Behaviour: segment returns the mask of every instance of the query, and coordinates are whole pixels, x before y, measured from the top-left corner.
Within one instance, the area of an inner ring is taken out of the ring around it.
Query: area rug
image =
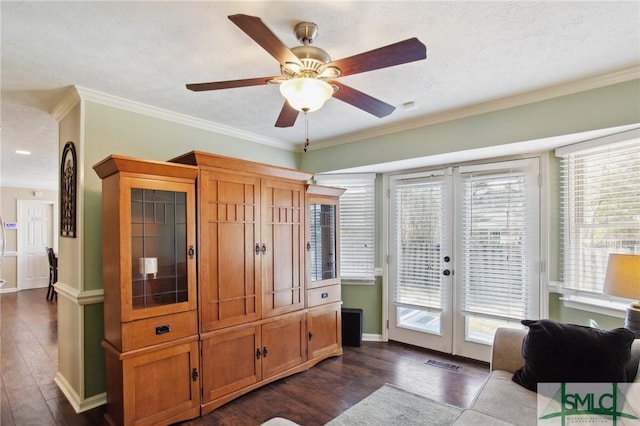
[[[450,425],[462,412],[461,408],[441,403],[401,389],[389,384],[385,384],[366,398],[350,408],[329,422],[326,426],[352,426],[356,425],[379,426],[402,425],[402,426],[415,425],[423,426],[428,425]]]

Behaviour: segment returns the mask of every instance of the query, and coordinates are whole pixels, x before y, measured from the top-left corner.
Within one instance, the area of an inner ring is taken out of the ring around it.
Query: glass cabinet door
[[[340,188],[327,187],[312,184],[307,187],[306,203],[308,216],[306,266],[307,288],[315,288],[340,283],[340,270],[339,263],[340,259],[339,234],[339,197],[345,190]]]
[[[336,227],[336,206],[327,204],[316,204],[310,204],[309,214],[310,216],[310,228],[309,249],[311,282],[337,278],[337,267],[336,258],[337,254]]]
[[[187,248],[187,192],[137,188],[131,188],[131,285],[132,309],[136,310],[174,304],[188,301],[189,297],[188,256],[191,249]]]

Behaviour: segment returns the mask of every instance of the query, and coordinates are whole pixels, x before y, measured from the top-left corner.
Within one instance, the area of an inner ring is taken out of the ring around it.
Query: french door
[[[389,176],[389,212],[388,311],[390,339],[480,360],[488,360],[495,329],[500,326],[520,327],[520,319],[539,317],[539,196],[538,159],[533,158]]]

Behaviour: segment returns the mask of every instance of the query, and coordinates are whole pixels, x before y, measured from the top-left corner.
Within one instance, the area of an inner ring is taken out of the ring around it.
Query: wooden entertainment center
[[[305,370],[324,359],[342,354],[339,264],[338,199],[344,190],[308,184],[311,173],[195,151],[165,162],[111,155],[93,167],[102,182],[104,311],[107,382],[107,421],[119,425],[166,425],[205,414],[235,398],[265,384]]]

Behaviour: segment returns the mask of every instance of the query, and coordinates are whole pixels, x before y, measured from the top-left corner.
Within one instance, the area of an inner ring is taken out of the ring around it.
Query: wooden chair
[[[57,257],[54,253],[52,248],[47,247],[46,249],[48,257],[49,265],[49,283],[46,298],[49,302],[55,298],[57,301],[57,293],[53,286],[57,281]]]

